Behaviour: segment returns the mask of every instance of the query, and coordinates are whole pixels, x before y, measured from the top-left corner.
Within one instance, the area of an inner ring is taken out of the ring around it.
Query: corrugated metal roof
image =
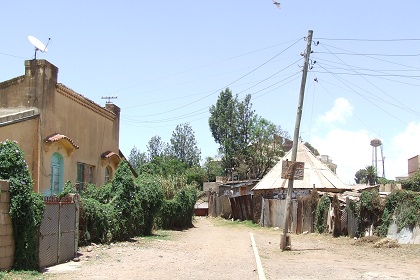
[[[314,187],[317,189],[349,189],[349,187],[340,180],[337,175],[330,170],[327,166],[318,159],[310,151],[301,141],[298,145],[297,154],[297,162],[305,162],[304,171],[304,180],[295,180],[293,185],[295,189],[311,189]],[[290,150],[264,177],[252,190],[263,190],[284,188],[288,188],[288,179],[281,179],[282,167],[282,161],[287,159],[287,160],[291,161],[291,157],[292,151]]]

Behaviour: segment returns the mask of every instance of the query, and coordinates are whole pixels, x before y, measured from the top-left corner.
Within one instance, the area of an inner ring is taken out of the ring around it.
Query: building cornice
[[[19,76],[12,79],[1,82],[0,83],[0,89],[7,88],[11,86],[12,85],[18,84],[22,82],[25,78],[24,74],[23,76]]]
[[[62,84],[57,84],[56,88],[58,93],[59,93],[87,108],[103,116],[112,121],[114,121],[117,115],[105,108],[104,108],[97,104],[93,101],[79,94],[67,87]]]

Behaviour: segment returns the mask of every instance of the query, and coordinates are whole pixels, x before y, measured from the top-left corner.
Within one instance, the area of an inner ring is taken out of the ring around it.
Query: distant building
[[[111,180],[122,157],[119,146],[120,108],[113,104],[107,104],[103,107],[63,85],[57,82],[58,68],[45,60],[26,60],[25,65],[25,75],[14,78],[0,83],[0,142],[8,139],[18,141],[18,145],[25,152],[25,158],[34,181],[34,190],[44,195],[52,195],[59,194],[63,189],[65,182],[69,180],[81,189],[87,183],[102,185]]]
[[[408,160],[408,175],[409,177],[414,176],[415,173],[420,170],[420,155],[417,155],[409,159]]]
[[[332,158],[327,155],[322,155],[317,157],[323,163],[336,175],[337,165],[332,162]]]

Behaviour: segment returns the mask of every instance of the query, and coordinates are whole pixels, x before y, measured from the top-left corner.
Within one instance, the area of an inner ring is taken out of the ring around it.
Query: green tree
[[[317,149],[312,146],[309,142],[305,142],[304,144],[315,156],[319,156],[320,154]]]
[[[148,154],[150,162],[154,158],[158,156],[162,156],[164,154],[167,144],[164,142],[162,140],[160,136],[153,136],[149,141],[147,147]]]
[[[165,177],[172,175],[177,175],[184,174],[187,168],[186,164],[178,159],[171,156],[162,155],[160,156],[155,156],[151,161],[144,164],[140,167],[139,172],[141,174],[157,175]]]
[[[247,154],[247,148],[252,140],[251,136],[253,125],[255,120],[254,111],[252,108],[252,103],[250,103],[251,95],[247,95],[242,102],[237,102],[237,111],[236,116],[237,114],[236,124],[237,132],[234,134],[238,135],[235,138],[237,150],[243,153]]]
[[[177,125],[175,129],[172,134],[170,141],[170,146],[169,150],[171,155],[187,165],[187,167],[190,167],[198,165],[201,157],[201,152],[198,148],[194,132],[192,128],[188,122],[183,124]]]
[[[370,185],[375,185],[377,182],[377,172],[375,167],[373,166],[367,166],[366,169],[366,183],[368,183]]]
[[[358,170],[355,174],[355,178],[354,178],[356,183],[358,184],[362,184],[366,183],[366,178],[367,174],[366,169],[362,169]]]
[[[145,163],[148,162],[146,153],[144,152],[142,152],[134,146],[132,149],[128,158],[128,160],[131,165],[135,170],[139,170],[140,166]]]
[[[375,185],[378,181],[377,171],[376,170],[374,166],[367,166],[363,169],[358,170],[355,174],[355,182],[358,184],[364,184]]]
[[[216,176],[221,176],[224,174],[224,170],[223,169],[220,161],[215,159],[211,157],[207,157],[204,164],[204,169],[206,174],[207,180],[207,181],[211,182],[215,182],[216,180]]]
[[[201,190],[202,190],[204,180],[206,176],[206,174],[205,169],[199,166],[192,166],[185,171],[185,175],[187,182],[187,184],[192,185],[196,185],[197,188]]]
[[[248,157],[247,148],[250,142],[250,131],[254,117],[254,112],[252,109],[252,105],[250,102],[250,95],[247,95],[241,103],[237,97],[233,97],[232,93],[228,88],[221,92],[215,105],[210,106],[210,110],[209,127],[215,142],[219,144],[219,149],[223,156],[223,166],[225,169],[232,168],[239,165],[238,159]]]
[[[247,164],[254,178],[262,178],[277,162],[284,154],[282,142],[283,138],[281,135],[287,134],[274,124],[261,117],[257,116],[251,129],[251,144],[248,148],[250,157]]]

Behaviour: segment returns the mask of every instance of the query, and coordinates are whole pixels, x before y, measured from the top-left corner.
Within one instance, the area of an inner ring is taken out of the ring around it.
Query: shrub
[[[406,190],[417,191],[415,192],[420,192],[420,171],[417,171],[414,175],[408,179],[401,181],[402,189]]]
[[[408,227],[412,229],[416,224],[419,225],[420,223],[420,194],[412,191],[396,190],[391,193],[386,199],[383,213],[382,218],[382,223],[378,230],[378,234],[382,236],[386,236],[388,229],[394,218],[399,230],[403,228]]]
[[[131,172],[127,162],[123,159],[120,163],[111,182],[111,190],[113,197],[110,203],[114,206],[117,220],[118,222],[118,226],[114,236],[116,240],[126,240],[136,234],[138,225],[143,223],[143,214],[141,210],[141,202],[139,198],[140,192],[138,185],[134,184]]]
[[[194,214],[194,206],[196,201],[197,195],[197,189],[192,186],[186,186],[177,192],[174,198],[169,200],[165,200],[163,206],[160,216],[160,224],[162,228],[167,229],[183,229],[187,228],[192,227],[192,218]]]
[[[81,197],[81,211],[80,213],[83,227],[82,231],[81,240],[80,239],[81,244],[87,244],[88,242],[107,243],[111,242],[118,231],[118,225],[115,211],[114,207],[110,204],[104,204],[92,198],[86,197]]]
[[[0,143],[0,179],[10,180],[10,213],[12,221],[15,245],[14,264],[14,269],[25,269],[29,270],[38,268],[38,234],[45,206],[41,195],[37,194],[33,191],[33,182],[27,165],[24,159],[24,155],[21,149],[18,147],[17,143],[7,140]]]
[[[160,211],[162,207],[163,203],[163,194],[162,187],[159,181],[155,178],[148,176],[150,177],[141,177],[137,182],[140,191],[138,199],[140,200],[142,215],[143,213],[143,225],[141,229],[140,234],[145,235],[151,235],[156,217]]]
[[[329,208],[330,204],[330,200],[328,196],[327,195],[323,195],[319,201],[315,212],[315,228],[318,233],[323,233],[327,228],[327,221]]]
[[[374,228],[378,227],[381,223],[381,217],[383,213],[384,205],[381,199],[377,190],[370,191],[363,191],[360,198],[360,202],[359,225],[359,231],[360,233],[364,232],[366,228],[373,224]]]

